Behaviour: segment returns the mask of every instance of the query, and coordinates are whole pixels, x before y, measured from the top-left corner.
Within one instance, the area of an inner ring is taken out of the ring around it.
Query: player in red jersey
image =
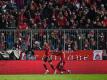
[[[63,73],[66,72],[64,73],[68,72],[64,69],[65,63],[64,56],[64,52],[60,51],[56,53],[55,54],[55,55],[60,57],[60,60],[57,65],[55,69],[55,72],[54,72],[56,75],[57,71],[60,71],[60,73]]]
[[[54,73],[56,74],[58,70],[59,71],[61,72],[59,73],[70,73],[69,70],[64,69],[65,63],[64,57],[64,53],[62,49],[61,44],[58,44],[58,51],[57,51],[53,54],[60,57],[60,60],[57,65]]]
[[[46,62],[48,62],[53,70],[55,70],[55,69],[52,63],[52,57],[51,57],[49,44],[46,42],[44,44],[44,51],[45,51],[43,59],[44,63],[43,64],[46,71],[45,74],[49,73],[49,71],[46,65]]]
[[[60,60],[57,65],[55,69],[55,72],[54,73],[56,74],[58,70],[61,74],[66,73],[70,73],[72,71],[64,69],[65,63],[64,57],[64,53],[62,53],[64,52],[60,53],[58,51],[57,56],[60,56]]]

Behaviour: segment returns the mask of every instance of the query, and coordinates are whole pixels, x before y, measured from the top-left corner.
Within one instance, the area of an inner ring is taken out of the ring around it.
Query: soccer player
[[[60,60],[57,65],[55,69],[55,72],[54,72],[56,75],[57,71],[60,71],[60,73],[63,73],[67,71],[64,69],[65,62],[64,57],[64,52],[58,51],[60,52],[56,52],[58,53],[55,55],[60,57]]]
[[[60,42],[58,45],[58,51],[54,53],[55,55],[60,57],[60,60],[57,65],[55,69],[55,72],[54,72],[56,75],[57,71],[60,71],[61,74],[66,73],[71,73],[69,71],[64,69],[65,63],[64,57],[64,53],[62,49]]]
[[[44,67],[46,71],[45,74],[49,73],[49,71],[46,65],[46,62],[48,62],[53,70],[55,70],[55,69],[52,63],[52,58],[51,57],[49,44],[46,42],[44,44],[44,51],[45,51],[43,59],[44,62],[43,63]]]

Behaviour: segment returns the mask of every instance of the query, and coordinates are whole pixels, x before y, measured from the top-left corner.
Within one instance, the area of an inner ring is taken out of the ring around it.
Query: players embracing
[[[48,43],[46,42],[45,41],[44,46],[43,48],[45,52],[44,53],[43,60],[43,64],[46,71],[45,70],[45,74],[49,73],[49,71],[46,65],[46,62],[48,62],[53,70],[54,70],[54,74],[57,74],[59,71],[62,75],[62,73],[71,73],[63,67],[65,66],[64,52],[63,50],[60,42],[58,44],[57,50],[51,51],[50,52],[50,47]],[[57,65],[56,66],[56,67],[53,66],[52,61],[52,55],[57,56],[61,57],[60,58],[60,59]]]

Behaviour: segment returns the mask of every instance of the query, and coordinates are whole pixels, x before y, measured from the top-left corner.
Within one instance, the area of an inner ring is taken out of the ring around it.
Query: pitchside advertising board
[[[64,51],[65,54],[64,55],[65,60],[69,61],[74,60],[102,60],[103,52],[103,50],[79,50],[75,51]],[[41,60],[42,59],[44,54],[44,50],[35,50],[35,55],[36,59]],[[52,59],[55,60],[60,60],[60,57],[53,55],[52,54]]]

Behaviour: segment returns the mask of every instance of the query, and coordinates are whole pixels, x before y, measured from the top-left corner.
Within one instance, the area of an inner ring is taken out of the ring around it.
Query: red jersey
[[[61,17],[63,18],[59,17],[58,20],[59,27],[60,26],[64,27],[66,23],[67,19],[66,21],[66,17]]]
[[[50,56],[50,48],[48,47],[44,47],[45,52],[45,56]]]
[[[63,62],[65,62],[64,58],[64,54],[60,54],[61,60]]]
[[[106,27],[107,25],[107,19],[105,19],[104,21],[103,19],[103,23]]]
[[[59,61],[64,62],[65,62],[64,58],[64,54],[63,53],[59,53],[55,56],[58,56],[62,59]]]
[[[28,29],[28,25],[26,23],[22,23],[19,25],[19,29],[24,30],[24,29]]]

